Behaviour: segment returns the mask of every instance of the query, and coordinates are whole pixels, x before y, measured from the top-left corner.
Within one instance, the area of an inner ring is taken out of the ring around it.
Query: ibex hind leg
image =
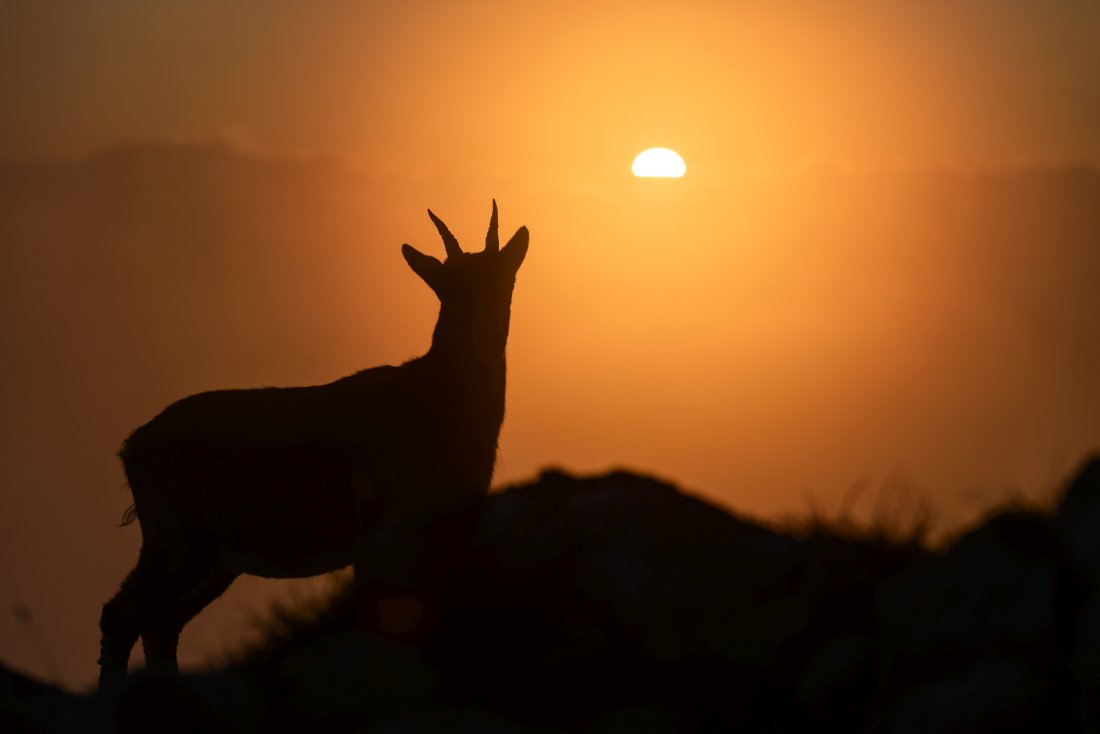
[[[145,628],[141,633],[147,668],[172,674],[178,673],[177,652],[180,635],[185,625],[211,603],[225,592],[237,577],[239,573],[217,564],[204,577],[173,601],[169,600],[165,608],[151,626]]]
[[[178,602],[209,575],[214,565],[214,555],[206,553],[188,553],[175,549],[169,553],[159,553],[143,547],[136,566],[124,580],[119,591],[104,607],[101,617],[100,685],[125,676],[131,651],[139,636],[167,618]],[[173,647],[171,655],[172,662],[166,666],[169,670],[174,669],[175,652]],[[158,655],[165,651],[161,648],[157,650]]]
[[[145,608],[149,606],[150,585],[154,572],[143,553],[132,571],[125,577],[118,592],[104,605],[100,619],[101,638],[99,663],[100,667],[100,687],[125,675],[131,651],[139,636],[143,622]]]

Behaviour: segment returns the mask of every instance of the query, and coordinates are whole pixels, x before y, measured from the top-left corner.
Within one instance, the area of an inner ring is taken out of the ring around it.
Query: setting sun
[[[636,177],[657,178],[680,178],[685,174],[686,166],[681,156],[673,150],[665,148],[650,148],[638,154],[632,164],[632,172]]]

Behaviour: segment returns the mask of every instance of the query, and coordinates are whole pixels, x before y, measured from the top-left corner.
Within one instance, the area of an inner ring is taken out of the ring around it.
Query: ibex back
[[[380,366],[320,386],[216,391],[197,394],[174,403],[126,439],[120,455],[135,503],[127,518],[139,518],[143,543],[136,566],[101,613],[101,683],[124,675],[133,645],[142,637],[148,667],[173,672],[177,670],[176,653],[181,628],[243,573],[272,577],[301,577],[353,565],[357,585],[372,581],[415,587],[431,575],[423,552],[447,526],[438,520],[479,502],[490,486],[504,411],[506,345],[515,275],[528,249],[528,231],[521,227],[502,249],[498,243],[495,201],[484,251],[465,254],[442,221],[429,211],[447,249],[444,263],[405,244],[401,250],[410,267],[438,296],[441,306],[429,351],[399,366]]]

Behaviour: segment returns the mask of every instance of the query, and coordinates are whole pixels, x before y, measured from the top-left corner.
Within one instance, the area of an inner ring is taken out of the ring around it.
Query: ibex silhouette
[[[243,573],[279,578],[315,575],[353,563],[357,586],[373,583],[420,590],[431,584],[433,561],[448,555],[448,518],[467,517],[489,488],[505,406],[505,352],[515,276],[528,250],[528,231],[524,226],[500,249],[495,200],[484,251],[465,254],[444,223],[428,211],[447,248],[445,263],[403,244],[402,252],[411,269],[430,286],[442,302],[429,351],[399,366],[380,366],[319,386],[212,391],[194,395],[174,403],[127,438],[119,454],[135,501],[123,520],[140,519],[142,546],[137,563],[101,614],[100,684],[124,675],[132,648],[141,636],[148,667],[176,673],[178,638],[183,627]]]

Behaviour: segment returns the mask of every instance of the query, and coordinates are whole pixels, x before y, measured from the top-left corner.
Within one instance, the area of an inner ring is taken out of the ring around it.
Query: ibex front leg
[[[178,674],[177,652],[180,635],[185,625],[209,604],[223,594],[238,576],[238,572],[226,563],[219,563],[205,576],[164,610],[156,623],[141,634],[148,669],[170,674]]]

